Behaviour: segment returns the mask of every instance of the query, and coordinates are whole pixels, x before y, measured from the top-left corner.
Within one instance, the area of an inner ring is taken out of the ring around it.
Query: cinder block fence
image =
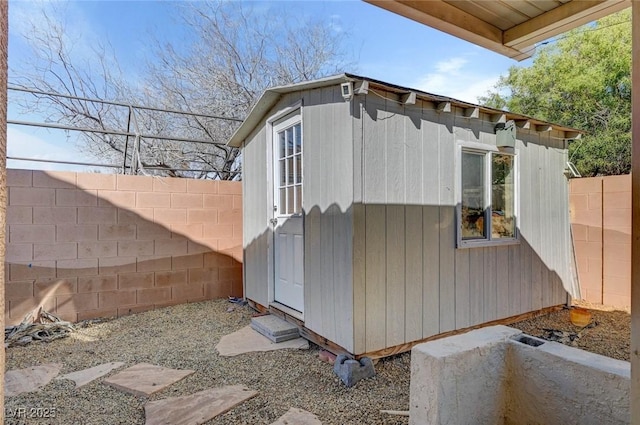
[[[216,181],[90,173],[50,172],[10,169],[8,173],[9,203],[7,210],[7,243],[5,281],[5,317],[8,324],[20,322],[26,313],[39,305],[65,319],[74,321],[97,317],[118,316],[176,304],[230,296],[242,296],[242,204],[241,183]]]
[[[576,259],[582,298],[594,303],[625,307],[631,306],[631,175],[612,176],[571,179],[570,184],[570,199],[571,217]]]

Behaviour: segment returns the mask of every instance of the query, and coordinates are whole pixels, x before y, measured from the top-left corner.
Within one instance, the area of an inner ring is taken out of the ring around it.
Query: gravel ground
[[[332,367],[318,359],[318,347],[314,346],[309,350],[281,350],[270,352],[252,353],[226,358],[218,356],[215,346],[221,337],[248,325],[253,311],[247,307],[237,307],[231,312],[226,311],[231,305],[225,299],[171,307],[99,323],[90,323],[69,337],[49,343],[35,343],[6,350],[6,370],[47,363],[61,363],[63,374],[114,361],[123,361],[128,366],[143,362],[179,369],[194,369],[196,373],[150,397],[137,397],[116,390],[102,383],[102,378],[76,391],[73,381],[54,380],[40,391],[6,399],[5,408],[8,413],[19,408],[56,408],[56,418],[25,421],[7,416],[6,424],[144,424],[144,405],[147,401],[191,394],[205,389],[227,385],[242,384],[259,392],[258,396],[207,423],[212,424],[270,424],[292,407],[302,408],[316,414],[324,424],[407,424],[409,418],[379,414],[380,409],[395,410],[409,410],[410,353],[381,360],[376,365],[377,376],[360,382],[350,389],[346,388],[332,371]],[[582,331],[570,323],[568,309],[512,325],[528,334],[543,337],[552,329],[580,335],[570,345],[617,359],[629,361],[630,319],[629,311],[614,311],[586,305],[592,312],[594,326]]]
[[[629,311],[616,310],[610,307],[593,305],[585,302],[575,303],[588,309],[592,312],[592,319],[590,325],[583,329],[572,324],[569,318],[569,310],[565,309],[543,316],[510,325],[530,335],[543,338],[547,337],[549,333],[547,329],[562,331],[566,334],[578,335],[572,342],[566,341],[568,345],[613,358],[630,362],[630,315]]]
[[[6,364],[7,370],[47,363],[61,363],[63,374],[114,361],[123,361],[128,366],[143,362],[179,369],[193,369],[196,373],[150,397],[138,397],[121,392],[103,384],[102,378],[76,390],[71,380],[55,380],[39,391],[5,399],[6,424],[144,424],[144,405],[147,401],[191,394],[205,389],[227,385],[241,384],[258,391],[258,395],[206,424],[270,424],[292,407],[302,408],[316,414],[324,424],[407,424],[409,418],[379,414],[380,409],[408,410],[409,397],[410,357],[408,353],[379,361],[376,367],[377,376],[360,382],[350,389],[346,388],[332,371],[332,367],[318,359],[318,347],[314,346],[309,350],[279,350],[271,352],[252,353],[226,358],[218,356],[215,346],[222,336],[237,330],[249,324],[252,311],[247,307],[236,307],[233,312],[226,311],[233,304],[220,300],[170,307],[100,323],[90,324],[66,338],[48,343],[34,343],[27,346],[6,349]],[[56,408],[56,418],[24,421],[9,417],[11,412],[19,408]]]

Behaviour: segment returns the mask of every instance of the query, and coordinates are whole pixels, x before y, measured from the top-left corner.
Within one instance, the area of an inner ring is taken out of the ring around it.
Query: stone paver
[[[264,351],[268,351],[282,349],[308,349],[309,345],[308,341],[302,338],[298,338],[278,343],[274,343],[264,336],[254,330],[249,326],[247,326],[231,334],[222,337],[216,348],[221,356],[233,356],[249,352]]]
[[[107,374],[113,370],[121,367],[126,363],[122,362],[110,362],[90,368],[60,376],[55,379],[67,379],[72,380],[76,383],[76,388],[79,388]]]
[[[12,370],[5,373],[5,396],[10,397],[18,395],[23,393],[36,391],[48,384],[54,378],[58,375],[62,367],[62,364],[44,364],[42,365],[29,367],[24,369]]]
[[[315,414],[309,412],[301,409],[292,407],[282,416],[275,422],[270,425],[322,425],[322,423]]]
[[[197,425],[208,421],[216,416],[226,412],[245,401],[257,395],[257,392],[240,385],[234,385],[206,390],[187,396],[163,399],[146,403],[144,407],[146,420],[145,425]]]
[[[141,396],[148,396],[161,390],[195,372],[192,370],[180,370],[172,369],[145,363],[140,363],[124,370],[104,380],[104,383],[122,391]]]
[[[255,330],[269,339],[273,342],[278,343],[289,340],[298,338],[300,336],[298,327],[285,321],[285,320],[273,315],[265,315],[252,318],[251,321],[251,327]]]

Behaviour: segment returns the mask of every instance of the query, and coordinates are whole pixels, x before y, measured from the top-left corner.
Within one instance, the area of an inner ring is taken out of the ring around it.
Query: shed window
[[[458,246],[462,247],[513,242],[517,240],[516,215],[516,197],[517,193],[516,182],[516,163],[515,154],[462,148],[461,154],[459,214],[459,229]]]
[[[279,184],[276,189],[277,189],[279,201],[279,206],[278,210],[280,215],[287,215],[300,214],[302,210],[302,139],[301,122],[295,124],[277,132],[278,142],[278,150],[277,163],[279,170]]]

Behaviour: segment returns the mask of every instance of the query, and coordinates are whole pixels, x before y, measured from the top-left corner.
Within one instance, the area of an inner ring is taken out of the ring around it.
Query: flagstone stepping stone
[[[249,325],[231,334],[226,335],[221,338],[220,342],[216,345],[216,349],[221,356],[234,356],[250,352],[265,351],[269,351],[281,349],[309,349],[309,342],[303,338],[298,338],[277,343],[273,342],[263,335],[257,332]]]
[[[18,395],[23,393],[36,391],[48,384],[54,378],[58,375],[62,367],[62,364],[44,364],[42,365],[29,367],[24,369],[12,370],[5,373],[5,396],[10,397]]]
[[[124,392],[139,396],[148,396],[164,389],[169,386],[194,373],[194,370],[177,370],[145,363],[139,363],[120,372],[104,380],[104,383]]]
[[[145,425],[196,425],[204,423],[219,415],[228,411],[245,401],[257,395],[257,391],[250,390],[243,385],[235,385],[206,390],[187,396],[163,399],[146,403],[144,407],[146,420]]]
[[[270,425],[322,425],[322,423],[315,414],[309,412],[302,409],[292,407],[282,416],[275,422]]]
[[[122,362],[110,362],[90,368],[60,376],[55,379],[66,379],[74,381],[77,389],[107,374],[113,370],[121,367],[126,363]]]

